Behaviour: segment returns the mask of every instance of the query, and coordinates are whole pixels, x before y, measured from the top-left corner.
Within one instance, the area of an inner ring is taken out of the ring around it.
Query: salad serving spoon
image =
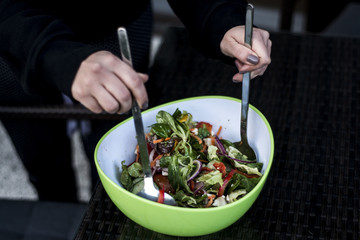
[[[248,142],[247,135],[247,123],[248,117],[249,99],[250,77],[250,72],[243,73],[242,90],[241,116],[240,134],[241,136],[241,141],[235,143],[236,148],[243,154],[247,156],[248,160],[256,160],[256,155],[254,151],[250,146]],[[248,4],[246,12],[245,33],[245,46],[251,48],[252,42],[252,38],[253,16],[254,8],[252,4]]]
[[[176,205],[176,202],[172,196],[162,191],[162,193],[157,189],[155,188],[153,180],[152,173],[150,166],[149,158],[142,119],[141,110],[137,103],[137,101],[132,94],[132,111],[135,127],[137,140],[139,147],[140,156],[141,164],[144,175],[144,187],[137,195],[152,201],[159,201],[165,204],[170,205]],[[129,43],[126,28],[120,27],[117,32],[118,33],[118,37],[122,59],[124,61],[132,67],[132,61]]]

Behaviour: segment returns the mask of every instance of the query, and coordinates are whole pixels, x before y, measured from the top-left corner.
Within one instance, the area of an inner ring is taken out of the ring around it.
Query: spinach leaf
[[[159,123],[168,124],[174,134],[181,138],[185,143],[189,134],[189,130],[185,124],[182,124],[179,122],[171,115],[165,111],[161,110],[161,112],[160,110],[156,116],[156,120],[158,124]]]
[[[235,173],[230,181],[228,185],[229,186],[226,191],[229,193],[235,190],[236,189],[244,189],[248,192],[250,192],[257,184],[260,181],[261,177],[255,178],[248,178],[240,174],[236,173]]]
[[[133,186],[131,190],[132,193],[136,194],[140,192],[144,187],[144,178],[140,177],[141,178],[135,178],[133,182]]]
[[[128,174],[132,177],[136,178],[141,177],[143,176],[142,171],[142,167],[140,163],[136,162],[135,162],[127,168],[128,170]]]
[[[203,139],[210,136],[210,133],[207,129],[205,124],[202,124],[204,125],[200,128],[198,128],[198,136],[202,139]]]
[[[133,183],[132,178],[129,173],[127,165],[125,165],[125,161],[122,161],[122,171],[120,177],[120,181],[124,188],[128,190],[129,191],[131,191]]]
[[[205,200],[207,199],[207,195],[206,194],[199,196],[189,196],[185,194],[181,189],[180,191],[176,192],[177,193],[173,196],[179,206],[188,207],[203,207],[205,204]]]
[[[163,168],[168,168],[169,165],[172,157],[170,156],[163,156],[160,160],[160,167]]]
[[[189,142],[193,149],[197,150],[201,150],[203,147],[203,145],[199,143],[199,141],[195,138],[191,136]]]
[[[182,114],[180,110],[179,111],[178,107],[172,115],[174,118],[174,119],[179,120],[182,118]]]
[[[152,125],[151,126],[151,132],[162,138],[165,138],[170,137],[171,133],[172,133],[171,129],[169,125],[165,123],[156,123]]]
[[[191,191],[188,185],[187,184],[187,174],[190,174],[182,169],[180,169],[179,164],[178,157],[177,155],[173,155],[170,160],[169,162],[168,171],[168,178],[171,185],[175,190],[176,191],[178,191],[182,189],[186,191],[187,192],[191,193]]]

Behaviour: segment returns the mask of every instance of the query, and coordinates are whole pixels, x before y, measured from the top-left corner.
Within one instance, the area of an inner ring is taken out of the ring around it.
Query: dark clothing
[[[151,0],[122,1],[118,0],[79,0],[75,1],[61,0],[0,0],[0,63],[0,104],[15,105],[50,103],[62,103],[62,94],[71,97],[71,86],[81,62],[94,52],[101,50],[108,50],[119,56],[119,49],[115,30],[120,26],[125,26],[128,31],[135,71],[147,72],[152,26]],[[38,190],[40,199],[51,200],[55,199],[73,201],[75,192],[74,175],[72,171],[70,146],[65,130],[67,121],[61,120],[2,120],[29,174],[30,180]],[[220,42],[226,31],[235,26],[244,24],[246,2],[241,0],[168,0],[171,6],[187,28],[194,43],[202,52],[212,57],[225,58],[220,51]],[[92,133],[84,137],[84,146],[92,167],[93,179],[97,176],[93,162],[93,153],[96,143],[105,132],[117,123],[97,121],[92,123]],[[69,197],[62,197],[69,188]],[[61,168],[58,164],[65,164]],[[52,178],[57,178],[52,183]]]
[[[55,88],[71,97],[71,85],[81,62],[94,52],[103,49],[96,47],[93,43],[100,42],[114,34],[118,26],[127,26],[136,19],[148,6],[150,0],[132,1],[116,1],[110,0],[100,1],[76,1],[75,5],[73,1],[59,0],[54,1],[38,0],[17,1],[13,0],[1,0],[0,5],[0,55],[7,60],[13,70],[19,78],[26,92],[41,95],[49,95],[49,88]]]
[[[73,1],[65,0],[26,0],[22,1],[10,0],[0,0],[0,55],[7,60],[21,81],[25,90],[29,92],[44,95],[49,94],[49,87],[57,89],[69,96],[72,83],[80,63],[93,52],[101,50],[89,43],[99,42],[116,32],[118,26],[127,26],[136,19],[148,6],[150,0],[123,1],[105,0],[101,1],[89,0],[77,0],[75,5]],[[246,5],[245,1],[237,0],[168,0],[171,6],[190,32],[193,40],[200,49],[211,56],[221,57],[219,45],[224,33],[232,27],[243,24]]]
[[[245,20],[247,1],[243,0],[167,0],[176,14],[184,24],[189,32],[192,41],[199,50],[206,55],[217,58],[225,58],[220,49],[220,43],[225,33],[233,27],[245,24]]]
[[[62,119],[55,120],[41,119],[1,119],[13,144],[29,175],[29,179],[36,189],[40,200],[63,201],[77,202],[77,191],[74,173],[71,160],[73,155],[71,149],[70,140],[67,134],[67,121]],[[61,91],[56,89],[57,82],[43,81],[39,78],[30,79],[32,75],[26,74],[24,68],[29,69],[28,64],[38,66],[38,63],[28,63],[20,59],[26,59],[26,54],[23,50],[21,38],[13,48],[7,49],[3,43],[12,41],[6,40],[7,35],[0,34],[0,47],[1,51],[0,58],[0,104],[7,105],[59,104],[63,102]],[[84,46],[80,49],[68,54],[70,59],[65,61],[64,53],[69,50],[60,49],[55,50],[62,53],[56,53],[51,57],[60,60],[56,66],[49,66],[48,72],[53,71],[62,75],[52,79],[55,80],[64,81],[64,86],[71,83],[78,69],[67,69],[76,59],[83,61],[78,56],[83,55],[85,60],[86,55],[98,50],[107,50],[119,56],[119,47],[116,32],[116,27],[111,31],[105,32],[99,37],[101,31],[96,31],[96,26],[90,37],[77,43]],[[152,20],[151,5],[147,5],[143,12],[130,23],[126,25],[132,50],[133,63],[135,68],[143,72],[147,71],[152,27]],[[96,120],[91,122],[91,133],[82,136],[84,149],[91,167],[91,173],[92,187],[96,184],[98,178],[93,157],[95,147],[99,139],[112,127],[118,123],[114,121],[104,121]],[[0,26],[14,31],[15,27],[10,28],[0,21]],[[16,57],[14,49],[18,50],[21,54]],[[42,94],[42,89],[48,91]],[[36,85],[43,86],[37,89]],[[1,1],[0,6],[5,2]],[[80,66],[80,62],[75,65]],[[68,60],[71,64],[67,65]]]

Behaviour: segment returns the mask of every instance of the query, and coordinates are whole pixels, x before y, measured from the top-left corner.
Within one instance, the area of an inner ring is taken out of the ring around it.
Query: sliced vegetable
[[[220,162],[214,162],[213,165],[215,168],[216,169],[222,173],[222,177],[224,178],[226,174],[226,165],[225,167],[224,163]]]
[[[220,197],[224,194],[225,189],[227,185],[235,173],[239,171],[240,170],[236,170],[234,169],[232,170],[231,170],[223,181],[223,183],[220,188],[218,192],[217,196]]]
[[[164,197],[165,193],[164,189],[159,189],[159,194],[157,202],[163,204],[164,202]]]
[[[208,198],[208,202],[206,206],[204,207],[206,208],[210,207],[213,203],[214,200],[216,196],[214,195],[209,195]]]
[[[216,136],[219,136],[222,129],[222,126],[220,126],[216,134]]]
[[[215,139],[216,145],[219,149],[222,154],[227,154],[225,147],[223,145],[218,137],[219,136],[215,136]]]
[[[160,173],[155,173],[153,177],[155,184],[159,187],[157,188],[162,189],[167,193],[175,193],[175,192],[170,183],[168,177],[164,176]]]
[[[205,186],[212,186],[216,184],[219,184],[221,187],[223,184],[222,173],[216,170],[214,171],[212,171],[204,175],[200,176],[197,180],[198,181],[204,182]]]
[[[187,181],[189,182],[190,181],[196,177],[200,172],[202,167],[202,163],[198,160],[194,160],[193,162],[196,168],[195,169],[194,173],[189,177]]]

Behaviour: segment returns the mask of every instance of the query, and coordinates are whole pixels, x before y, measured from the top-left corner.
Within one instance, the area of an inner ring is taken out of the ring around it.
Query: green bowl
[[[250,105],[248,117],[248,141],[255,151],[259,161],[263,163],[263,177],[254,189],[242,198],[232,203],[219,207],[194,209],[160,204],[140,197],[124,189],[120,182],[121,162],[125,160],[127,165],[135,159],[136,136],[132,117],[125,120],[114,127],[105,134],[98,143],[94,153],[97,170],[104,188],[112,201],[125,215],[135,222],[144,227],[163,234],[178,236],[196,236],[210,234],[228,227],[245,214],[255,201],[264,185],[272,165],[274,150],[274,141],[271,127],[266,119],[259,110]],[[149,131],[149,126],[155,122],[155,117],[159,110],[164,110],[172,114],[178,107],[181,111],[186,110],[192,114],[195,121],[206,121],[212,123],[215,130],[222,126],[221,137],[235,142],[240,140],[240,120],[241,100],[222,96],[203,96],[183,99],[158,106],[143,112],[143,119],[145,132]]]

